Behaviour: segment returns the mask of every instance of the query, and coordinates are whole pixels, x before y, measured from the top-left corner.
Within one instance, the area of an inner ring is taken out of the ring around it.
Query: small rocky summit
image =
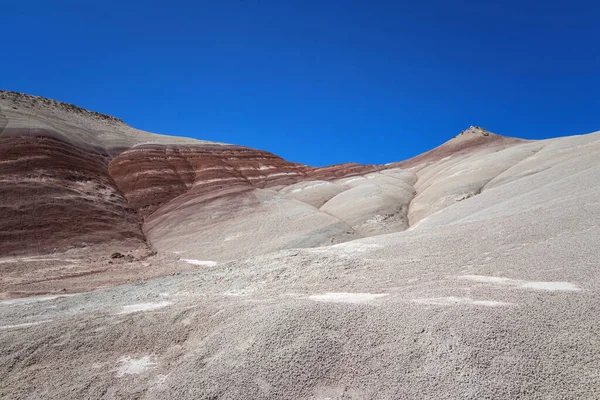
[[[407,160],[381,165],[343,164],[319,168],[291,162],[263,150],[139,131],[115,118],[56,101],[18,93],[0,92],[0,399],[8,399],[292,399],[600,399],[600,275],[598,268],[600,237],[600,133],[534,141],[505,137],[474,125],[427,152]]]
[[[458,136],[490,136],[491,132],[490,132],[484,128],[477,126],[470,126],[470,127],[466,129],[461,131]]]

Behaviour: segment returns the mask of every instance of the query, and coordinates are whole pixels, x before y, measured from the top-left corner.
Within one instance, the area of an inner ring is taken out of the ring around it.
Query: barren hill
[[[439,147],[412,159],[386,165],[345,164],[320,169],[289,162],[271,153],[244,147],[154,134],[133,129],[118,119],[51,100],[10,92],[0,92],[0,294],[0,398],[188,398],[192,399],[283,398],[329,399],[398,398],[495,398],[594,399],[600,397],[600,327],[600,277],[598,267],[600,240],[600,133],[531,142],[503,136],[472,126]]]

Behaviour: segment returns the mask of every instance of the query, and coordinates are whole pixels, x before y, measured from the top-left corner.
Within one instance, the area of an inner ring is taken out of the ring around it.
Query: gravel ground
[[[0,398],[141,398],[145,399],[192,398],[342,398],[489,398],[592,399],[600,397],[600,327],[600,284],[597,272],[597,251],[600,233],[597,221],[580,219],[578,228],[553,225],[554,230],[542,235],[535,226],[524,227],[519,217],[485,224],[475,223],[387,235],[319,249],[289,250],[90,293],[50,298],[8,300],[0,304],[0,349]]]

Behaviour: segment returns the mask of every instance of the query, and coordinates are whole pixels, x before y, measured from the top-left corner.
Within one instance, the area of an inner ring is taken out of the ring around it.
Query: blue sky
[[[53,98],[123,118],[129,124],[145,130],[245,145],[270,151],[290,160],[317,166],[344,162],[381,163],[405,159],[437,146],[470,125],[478,125],[500,134],[528,138],[544,138],[600,130],[600,4],[590,1],[416,1],[160,1],[19,1],[2,4],[0,88]]]

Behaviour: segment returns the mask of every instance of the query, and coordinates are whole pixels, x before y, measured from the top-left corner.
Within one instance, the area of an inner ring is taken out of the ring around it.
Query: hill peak
[[[470,126],[470,127],[466,129],[461,131],[458,136],[487,136],[494,135],[489,131],[484,128],[477,126]]]

